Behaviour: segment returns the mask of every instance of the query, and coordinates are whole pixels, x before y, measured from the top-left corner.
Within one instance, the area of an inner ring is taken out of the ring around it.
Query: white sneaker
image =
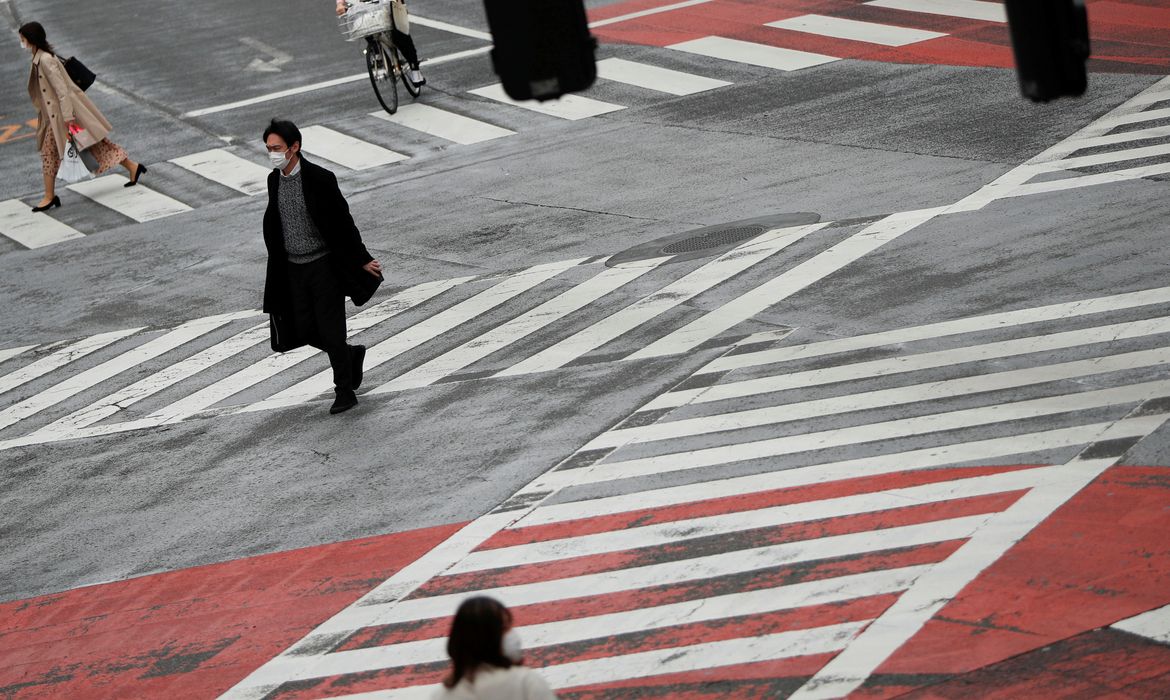
[[[407,77],[414,85],[419,86],[423,85],[427,82],[418,69],[409,69],[407,72]]]

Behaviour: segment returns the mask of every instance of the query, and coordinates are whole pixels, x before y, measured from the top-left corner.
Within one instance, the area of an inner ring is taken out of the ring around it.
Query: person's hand
[[[336,3],[336,14],[339,16],[346,14],[348,8],[348,4],[343,0]]]
[[[76,120],[70,120],[66,122],[67,129],[70,133],[74,133],[83,130],[77,122]]]
[[[382,268],[379,261],[373,260],[363,266],[364,271],[365,270],[375,277],[381,276]]]

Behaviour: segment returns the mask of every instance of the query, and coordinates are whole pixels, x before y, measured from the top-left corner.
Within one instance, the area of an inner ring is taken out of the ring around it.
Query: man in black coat
[[[263,219],[263,234],[269,257],[262,310],[274,316],[274,328],[291,328],[296,340],[282,339],[282,351],[306,344],[327,352],[333,372],[336,398],[329,411],[335,415],[357,405],[355,390],[361,383],[365,346],[348,344],[344,304],[347,295],[359,306],[369,300],[381,279],[381,264],[367,252],[333,173],[306,160],[300,151],[301,134],[292,122],[273,119],[263,136],[274,169],[268,179],[269,203]]]

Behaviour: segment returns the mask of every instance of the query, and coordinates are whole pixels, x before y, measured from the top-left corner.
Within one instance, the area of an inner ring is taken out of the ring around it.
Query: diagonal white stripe
[[[406,160],[408,156],[318,125],[302,127],[303,150],[312,155],[320,157],[352,170],[362,170]]]
[[[446,572],[452,574],[524,565],[680,543],[695,539],[811,521],[857,515],[964,498],[1028,489],[1047,474],[1044,467],[825,499],[694,518],[498,548],[476,550]]]
[[[735,496],[753,494],[762,491],[820,484],[841,480],[900,473],[1041,452],[1083,445],[1095,440],[1095,436],[1112,427],[1126,433],[1117,437],[1139,437],[1149,432],[1148,424],[1128,420],[1119,422],[1096,423],[976,441],[967,441],[907,451],[818,464],[780,471],[769,472],[597,498],[542,505],[508,527],[520,528]]]
[[[824,55],[716,36],[709,36],[667,46],[667,48],[713,58],[785,71],[794,71],[840,60],[838,57]]]
[[[679,96],[693,94],[730,85],[731,83],[702,76],[618,58],[608,58],[597,62],[597,71],[600,78]]]
[[[9,238],[26,248],[33,249],[72,239],[83,237],[82,233],[42,212],[32,212],[30,206],[18,200],[0,201],[0,234]]]
[[[924,383],[767,407],[671,421],[631,428],[609,430],[587,443],[580,450],[586,450],[685,437],[767,425],[773,425],[819,417],[997,391],[1170,363],[1170,348],[1159,348],[1116,355]]]
[[[123,185],[130,180],[122,175],[112,174],[98,178],[69,185],[68,188],[96,202],[138,222],[148,222],[191,210],[191,207],[168,196],[150,189],[141,183],[128,189]]]
[[[389,382],[369,392],[374,394],[426,386],[495,352],[586,306],[612,291],[651,271],[670,258],[663,257],[606,269],[593,277],[518,317],[513,319]]]
[[[370,113],[373,117],[460,144],[472,144],[516,134],[514,131],[421,103],[402,104],[394,115],[381,111]]]
[[[59,403],[89,388],[178,347],[235,320],[255,314],[255,312],[238,312],[189,321],[160,336],[96,366],[79,373],[0,412],[0,428],[5,428]],[[123,331],[123,336],[130,333]]]
[[[495,285],[369,348],[365,359],[365,370],[372,369],[457,327],[497,307],[511,299],[580,264],[583,258],[533,266],[518,274],[510,275]],[[326,370],[267,399],[242,409],[247,412],[302,403],[328,390],[332,385],[331,372]]]
[[[610,103],[574,94],[566,94],[558,99],[541,102],[534,100],[517,101],[508,96],[500,83],[468,91],[472,94],[523,109],[567,120],[578,120],[625,109],[625,106]]]
[[[982,0],[869,0],[866,4],[884,8],[914,12],[940,15],[1002,23],[1007,23],[1006,11],[1003,4],[998,2],[989,2]]]
[[[206,151],[172,159],[171,162],[202,177],[247,195],[256,195],[267,190],[267,179],[273,168],[244,159],[225,149],[211,149]]]
[[[553,472],[542,479],[543,485],[559,487],[576,484],[594,483],[680,471],[843,446],[868,443],[990,424],[1012,422],[1024,419],[1139,402],[1147,397],[1170,391],[1170,379],[1105,389],[1034,399],[855,426],[623,461],[602,463],[586,468]]]
[[[0,350],[0,363],[4,362],[37,347],[37,345],[27,345],[1,349]]]
[[[945,36],[947,34],[885,24],[853,20],[838,17],[810,14],[767,23],[765,26],[788,30],[887,46],[903,46]]]
[[[556,369],[613,340],[633,329],[657,317],[666,311],[748,269],[814,232],[829,225],[823,222],[811,225],[772,230],[760,235],[696,269],[658,291],[632,304],[521,362],[496,374],[499,377]]]
[[[139,332],[142,327],[104,333],[88,337],[54,351],[50,354],[0,377],[0,393],[6,392],[36,379],[121,339]]]
[[[699,389],[686,389],[668,393],[647,404],[642,410],[676,407],[690,403],[705,403],[819,385],[907,373],[967,363],[1012,357],[1161,334],[1170,332],[1170,316],[1135,321],[995,342],[952,349],[922,353],[737,381]]]

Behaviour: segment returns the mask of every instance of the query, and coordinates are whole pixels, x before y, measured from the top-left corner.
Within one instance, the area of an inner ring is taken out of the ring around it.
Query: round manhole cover
[[[765,227],[756,225],[737,227],[720,230],[670,243],[662,248],[660,252],[664,255],[674,255],[692,252],[730,245],[755,237],[764,232]]]

